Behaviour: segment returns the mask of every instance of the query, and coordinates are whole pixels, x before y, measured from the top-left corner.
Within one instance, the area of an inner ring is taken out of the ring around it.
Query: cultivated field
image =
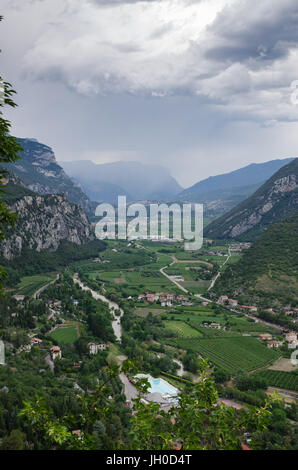
[[[171,330],[172,331],[177,334],[178,337],[187,338],[194,338],[202,336],[202,334],[197,330],[193,328],[186,323],[182,321],[165,321],[164,323],[167,329]]]
[[[19,294],[27,296],[32,296],[36,291],[50,282],[55,278],[56,274],[50,273],[52,274],[47,274],[32,276],[27,276],[22,278],[20,283],[18,284],[16,293]]]
[[[208,359],[214,364],[229,373],[234,374],[241,370],[249,372],[268,365],[278,358],[277,352],[267,348],[256,339],[250,337],[233,336],[229,337],[223,337],[203,339],[180,339],[169,341],[169,343],[181,349],[190,349],[196,351],[203,357]]]
[[[54,339],[59,343],[69,344],[73,344],[78,338],[78,328],[79,328],[77,324],[69,324],[65,326],[64,325],[58,328],[52,332],[50,336]]]
[[[273,386],[284,389],[291,390],[298,392],[298,373],[272,370],[265,370],[261,372],[258,372],[257,375],[265,379],[268,383],[268,385]]]

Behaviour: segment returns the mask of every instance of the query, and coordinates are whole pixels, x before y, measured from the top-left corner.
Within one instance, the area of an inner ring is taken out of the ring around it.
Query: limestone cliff
[[[250,197],[229,212],[213,222],[205,230],[205,236],[212,238],[233,238],[251,240],[255,239],[271,225],[285,219],[290,216],[294,215],[298,208],[298,159],[294,159],[290,164],[286,165],[276,173]]]
[[[81,206],[88,215],[94,215],[96,204],[91,202],[81,189],[79,185],[75,184],[57,163],[53,150],[48,146],[40,143],[34,139],[18,139],[23,149],[20,155],[21,159],[12,164],[4,165],[12,172],[19,177],[28,189],[39,194],[65,194],[69,201]]]
[[[18,219],[15,227],[9,228],[6,233],[7,239],[0,244],[0,254],[8,260],[20,255],[24,247],[37,251],[45,250],[56,251],[62,241],[68,241],[80,245],[86,243],[95,239],[94,233],[87,217],[82,208],[75,204],[69,202],[64,195],[38,195],[24,188],[19,180],[14,176],[10,176],[10,180],[8,185],[4,192],[4,199],[12,211],[18,215]]]

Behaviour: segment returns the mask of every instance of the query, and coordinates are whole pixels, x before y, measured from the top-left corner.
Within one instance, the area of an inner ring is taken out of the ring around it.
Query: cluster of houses
[[[273,339],[272,335],[267,333],[266,333],[259,335],[259,340],[265,342],[268,348],[277,348],[283,345],[284,342],[279,340]],[[295,332],[287,332],[285,336],[285,340],[288,345],[289,350],[290,349],[296,349],[298,345],[297,338],[297,333]]]
[[[234,299],[229,299],[228,296],[224,295],[223,295],[219,297],[218,302],[220,305],[232,307],[236,307],[240,310],[244,312],[257,312],[258,310],[259,309],[255,306],[239,305],[238,306],[238,301]]]
[[[53,361],[58,358],[60,359],[62,358],[62,354],[61,349],[59,346],[53,346],[50,348],[50,352],[51,358]],[[34,337],[33,336],[30,340],[31,346],[38,346],[42,344],[43,342],[40,338]]]
[[[233,299],[229,299],[227,295],[221,295],[218,300],[217,303],[224,306],[229,307],[237,307],[237,310],[239,310],[245,313],[249,313],[257,312],[258,308],[255,306],[239,305],[237,300]],[[267,312],[273,315],[278,315],[281,313],[285,314],[284,315],[292,317],[294,323],[298,323],[298,308],[284,307],[283,307],[279,313],[272,308],[265,309],[265,312]]]
[[[96,354],[100,351],[104,351],[107,349],[108,345],[105,343],[97,344],[89,341],[88,346],[89,353],[90,355],[94,355]],[[62,358],[62,354],[61,349],[59,346],[52,346],[50,349],[50,354],[53,361],[58,358],[60,359]],[[30,340],[31,346],[38,346],[42,345],[43,341],[39,338],[35,337],[31,337]]]
[[[240,253],[244,250],[248,249],[253,244],[249,242],[240,242],[242,243],[231,244],[230,247],[230,252],[236,252]]]
[[[146,301],[149,303],[153,303],[158,302],[163,306],[172,306],[172,303],[178,303],[181,305],[187,306],[192,305],[192,303],[188,301],[187,297],[181,294],[179,295],[174,294],[170,293],[144,293],[146,294],[141,294],[138,296],[138,300],[141,301]]]
[[[284,315],[293,317],[295,323],[297,323],[298,310],[297,308],[283,307],[281,310],[281,311]],[[273,315],[278,315],[281,313],[276,311],[272,308],[268,308],[270,309],[266,309],[265,311]]]
[[[203,254],[213,256],[220,256],[220,257],[224,256],[228,256],[228,254],[224,253],[220,252],[222,251],[216,251],[208,250]]]

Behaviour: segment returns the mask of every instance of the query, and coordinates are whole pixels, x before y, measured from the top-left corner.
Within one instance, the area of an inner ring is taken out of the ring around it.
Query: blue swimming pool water
[[[152,378],[148,380],[151,386],[149,390],[150,393],[159,393],[163,395],[174,395],[178,394],[178,390],[162,379],[159,378],[157,379]]]

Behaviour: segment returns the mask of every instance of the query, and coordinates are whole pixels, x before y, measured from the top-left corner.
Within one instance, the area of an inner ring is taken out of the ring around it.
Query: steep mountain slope
[[[180,199],[192,202],[199,202],[202,200],[213,200],[215,193],[219,195],[221,190],[226,190],[226,193],[231,195],[236,194],[247,194],[251,188],[258,189],[254,186],[260,185],[267,180],[277,171],[283,166],[291,162],[294,158],[290,158],[286,159],[282,159],[269,161],[264,163],[256,164],[255,163],[231,172],[207,178],[186,189],[178,195]]]
[[[298,209],[298,158],[283,167],[277,172],[250,197],[241,203],[226,214],[212,222],[205,230],[204,235],[213,238],[236,238],[240,240],[254,240],[265,230],[272,224],[280,221],[294,214]]]
[[[10,260],[20,255],[24,248],[33,250],[39,252],[43,250],[57,251],[61,243],[67,241],[79,245],[87,243],[95,239],[93,231],[87,217],[81,207],[69,202],[64,195],[39,195],[34,193],[23,186],[21,181],[13,175],[8,175],[8,187],[3,191],[3,200],[7,203],[11,210],[18,215],[16,226],[7,230],[6,235],[7,239],[0,244],[0,254],[6,259]]]
[[[178,195],[177,199],[181,201],[204,203],[205,211],[211,216],[218,216],[230,210],[251,195],[267,180],[284,165],[291,162],[293,159],[290,158],[281,160],[274,160],[259,164],[252,164],[234,171],[208,178],[197,183],[191,187],[186,189]]]
[[[14,164],[4,165],[7,168],[21,178],[26,187],[38,194],[64,194],[69,201],[81,206],[88,215],[94,214],[95,206],[83,192],[81,188],[77,185],[69,178],[61,167],[57,164],[53,150],[49,147],[33,139],[18,139],[24,150],[20,155],[21,159]]]
[[[126,195],[129,201],[136,200],[165,200],[170,199],[180,192],[182,188],[167,170],[157,165],[148,165],[137,162],[118,162],[106,164],[96,164],[90,161],[75,161],[71,162],[61,162],[60,164],[74,180],[80,183],[87,195],[98,201],[115,202],[118,195]]]
[[[242,303],[254,304],[259,302],[264,305],[272,306],[277,305],[297,305],[298,301],[298,248],[297,244],[298,236],[298,215],[297,211],[295,215],[283,221],[273,225],[264,233],[260,237],[245,253],[242,259],[236,264],[229,266],[221,277],[217,282],[214,289],[218,295],[225,294],[237,298]]]

